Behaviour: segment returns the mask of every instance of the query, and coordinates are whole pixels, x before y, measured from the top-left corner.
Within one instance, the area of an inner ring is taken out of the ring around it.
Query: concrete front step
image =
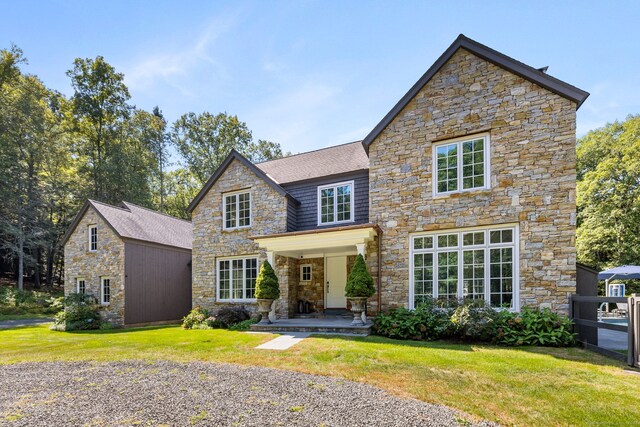
[[[372,323],[370,322],[363,326],[350,326],[351,320],[338,318],[332,319],[280,319],[271,324],[257,324],[251,325],[251,331],[282,333],[297,332],[337,334],[354,335],[360,335],[365,336],[371,334]]]

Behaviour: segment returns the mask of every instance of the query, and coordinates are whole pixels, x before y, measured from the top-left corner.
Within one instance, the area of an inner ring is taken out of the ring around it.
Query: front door
[[[347,276],[347,256],[338,256],[334,257],[326,257],[326,299],[325,308],[329,309],[338,308],[346,308],[345,288]]]

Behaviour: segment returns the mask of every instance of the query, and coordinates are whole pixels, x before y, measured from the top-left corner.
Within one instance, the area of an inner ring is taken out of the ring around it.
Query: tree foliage
[[[255,290],[255,297],[258,299],[278,299],[280,295],[279,282],[277,276],[269,262],[265,260],[262,264],[256,281]]]
[[[577,152],[578,159],[577,168],[578,180],[577,195],[578,217],[577,242],[578,260],[597,269],[626,264],[640,264],[640,116],[630,116],[623,122],[616,122],[590,132],[578,141]]]
[[[354,265],[347,279],[345,290],[345,295],[348,297],[364,297],[369,298],[375,294],[375,290],[373,278],[368,271],[366,265],[364,258],[360,253],[356,257]]]

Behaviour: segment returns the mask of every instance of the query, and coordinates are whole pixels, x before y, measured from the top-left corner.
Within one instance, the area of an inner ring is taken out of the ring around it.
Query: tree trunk
[[[47,249],[46,270],[45,285],[49,287],[53,286],[54,266],[54,259],[56,252],[53,244],[49,244]]]
[[[18,273],[17,282],[19,291],[24,289],[24,238],[21,234],[18,239]]]

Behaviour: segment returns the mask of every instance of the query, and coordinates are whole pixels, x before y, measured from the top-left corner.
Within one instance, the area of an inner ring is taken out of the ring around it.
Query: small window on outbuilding
[[[95,225],[90,225],[88,229],[88,234],[89,240],[88,244],[89,250],[90,252],[94,252],[97,251],[97,242],[98,244],[97,237],[97,226]]]
[[[108,278],[103,277],[102,279],[101,277],[101,304],[106,305],[110,304],[111,289],[110,284],[110,279]]]
[[[312,268],[311,264],[305,264],[300,266],[300,281],[307,282],[311,281],[312,279]]]

